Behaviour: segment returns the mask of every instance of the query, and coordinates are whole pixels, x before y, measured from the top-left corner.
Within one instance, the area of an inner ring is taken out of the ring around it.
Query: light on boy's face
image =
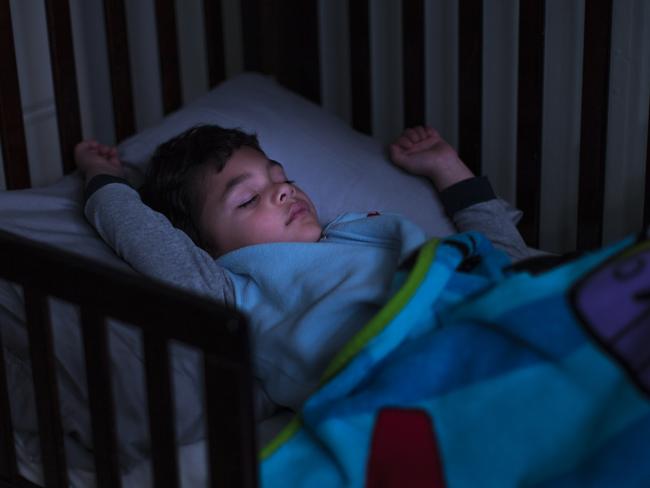
[[[275,161],[271,161],[262,153],[250,147],[242,147],[234,152],[220,172],[210,172],[206,175],[204,183],[206,190],[200,220],[203,233],[219,255],[247,246],[273,242],[314,242],[319,241],[322,229],[318,221],[316,209],[308,196],[288,180],[281,165]]]

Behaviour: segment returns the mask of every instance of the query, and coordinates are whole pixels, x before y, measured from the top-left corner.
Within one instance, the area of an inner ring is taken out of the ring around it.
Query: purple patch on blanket
[[[646,246],[625,250],[621,255],[609,261],[581,281],[572,291],[573,305],[585,326],[611,354],[622,363],[641,387],[650,393],[650,249]]]

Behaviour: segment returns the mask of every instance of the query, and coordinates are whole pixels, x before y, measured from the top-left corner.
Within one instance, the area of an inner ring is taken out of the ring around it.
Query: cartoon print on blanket
[[[301,414],[262,451],[260,472],[263,486],[542,486],[650,486],[650,397],[638,385],[648,386],[643,376],[628,374],[645,366],[648,341],[649,240],[629,238],[539,274],[509,271],[503,266],[505,257],[479,234],[469,233],[425,244],[397,293],[340,353],[324,376],[321,388],[307,401]],[[611,347],[603,347],[604,337],[615,338]],[[641,347],[627,347],[628,333],[633,344],[641,342]]]
[[[641,387],[650,393],[650,246],[647,241],[641,243],[611,260],[595,270],[578,284],[572,292],[572,303],[583,324],[595,337],[606,348],[624,365],[631,376]]]
[[[397,409],[388,407],[380,410],[374,427],[367,470],[367,486],[425,486],[431,488],[443,487],[442,468],[431,420],[425,411],[417,409]]]

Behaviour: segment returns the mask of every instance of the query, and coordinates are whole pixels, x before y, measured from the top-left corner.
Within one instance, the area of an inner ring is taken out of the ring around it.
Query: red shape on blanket
[[[431,419],[425,411],[414,409],[396,409],[386,408],[380,411],[374,428],[370,457],[367,469],[367,488],[412,487],[445,488],[441,461]]]

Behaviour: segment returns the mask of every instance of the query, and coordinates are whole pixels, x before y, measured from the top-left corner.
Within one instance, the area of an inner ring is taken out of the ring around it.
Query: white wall
[[[547,0],[543,155],[541,247],[558,252],[572,249],[575,239],[577,156],[579,150],[582,40],[584,0]],[[605,233],[606,243],[640,228],[642,218],[644,165],[650,91],[650,2],[643,0],[614,0],[614,17],[608,143]],[[518,0],[484,0],[484,21],[483,166],[498,193],[513,202],[515,195],[516,119]],[[11,0],[31,169],[35,186],[50,184],[61,174],[42,0]],[[71,0],[84,136],[112,143],[114,136],[104,36],[102,0]],[[426,122],[437,127],[453,145],[458,142],[457,87],[457,0],[427,0],[426,5]],[[398,0],[373,0],[370,5],[371,31],[373,130],[378,139],[387,143],[401,131],[402,109],[400,4]],[[141,129],[155,124],[162,116],[153,0],[126,1],[137,128]],[[349,52],[347,48],[347,0],[319,0],[322,71],[322,97],[324,108],[350,121]],[[203,57],[202,0],[176,0],[184,101],[193,100],[207,89],[207,68]],[[223,0],[228,75],[240,72],[243,65],[238,0]]]

